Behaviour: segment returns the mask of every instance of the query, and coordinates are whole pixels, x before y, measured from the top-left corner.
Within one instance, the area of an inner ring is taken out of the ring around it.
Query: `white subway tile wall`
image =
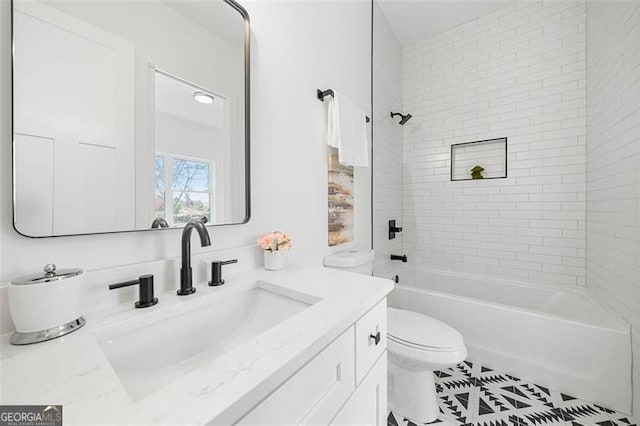
[[[374,170],[374,210],[373,214],[374,226],[374,247],[376,251],[376,258],[374,267],[376,276],[386,276],[390,274],[392,265],[390,259],[390,254],[402,254],[403,233],[398,233],[393,241],[388,239],[388,220],[397,219],[397,226],[403,227],[402,218],[402,127],[398,124],[399,118],[390,118],[390,111],[402,112],[402,54],[401,47],[386,18],[376,2],[374,9],[374,90],[373,94],[374,102],[374,154],[373,158]]]
[[[595,290],[598,298],[608,303],[632,326],[634,402],[634,414],[640,413],[640,106],[640,2],[594,2],[587,4],[587,52],[588,94],[587,196],[587,285]]]
[[[433,267],[512,277],[538,282],[585,285],[585,207],[586,121],[585,4],[581,2],[523,2],[511,5],[403,49],[403,109],[415,117],[404,126],[403,167],[404,231],[403,244],[411,263]],[[508,179],[450,182],[450,147],[453,143],[508,137]]]

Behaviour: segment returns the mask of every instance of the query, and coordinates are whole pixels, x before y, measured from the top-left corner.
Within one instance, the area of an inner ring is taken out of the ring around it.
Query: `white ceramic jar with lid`
[[[15,279],[9,284],[8,293],[10,313],[17,332],[12,336],[11,343],[16,344],[29,344],[52,339],[69,333],[81,327],[85,322],[80,310],[80,293],[84,270],[76,268],[57,270],[55,264],[49,264],[44,267],[44,273],[32,274]]]

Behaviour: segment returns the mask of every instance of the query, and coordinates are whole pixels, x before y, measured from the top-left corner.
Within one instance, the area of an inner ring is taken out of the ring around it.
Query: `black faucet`
[[[400,260],[404,263],[407,263],[407,256],[405,255],[397,255],[391,254],[390,257],[391,260]]]
[[[193,294],[196,290],[192,284],[191,251],[190,245],[191,235],[194,228],[198,233],[200,238],[201,244],[203,247],[211,245],[210,237],[203,220],[192,219],[184,226],[182,236],[182,266],[180,270],[180,288],[177,292],[177,294],[183,296]]]

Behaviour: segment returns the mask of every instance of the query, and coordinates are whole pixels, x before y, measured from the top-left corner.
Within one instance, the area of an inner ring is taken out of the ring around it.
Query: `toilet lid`
[[[463,338],[458,331],[446,324],[433,318],[411,311],[392,308],[388,308],[388,336],[399,343],[405,343],[410,346],[441,349],[456,348],[463,346]]]

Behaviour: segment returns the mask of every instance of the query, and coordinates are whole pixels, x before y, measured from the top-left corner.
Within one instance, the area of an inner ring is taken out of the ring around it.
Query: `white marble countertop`
[[[0,365],[1,383],[0,404],[63,404],[64,424],[200,424],[209,423],[226,424],[235,421],[257,404],[390,292],[394,286],[390,280],[354,274],[313,266],[289,266],[283,271],[255,270],[228,280],[224,286],[213,288],[203,283],[196,286],[198,290],[193,296],[179,297],[173,292],[158,295],[160,303],[152,308],[134,309],[132,301],[107,310],[86,315],[87,323],[82,329],[61,338],[28,346],[9,345],[9,335],[0,336]],[[97,341],[96,334],[100,329],[127,321],[143,319],[145,315],[183,303],[209,298],[213,301],[226,291],[255,280],[271,283],[321,299],[310,307],[234,349],[217,357],[141,399],[134,401],[125,390]]]

